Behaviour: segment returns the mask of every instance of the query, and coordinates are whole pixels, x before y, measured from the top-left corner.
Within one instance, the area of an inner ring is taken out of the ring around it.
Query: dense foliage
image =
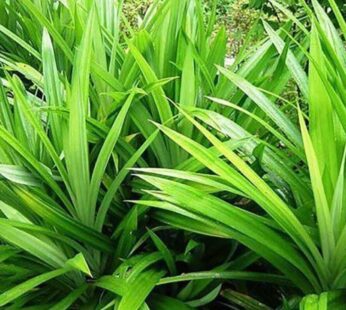
[[[117,309],[121,310],[168,309],[344,309],[346,305],[346,190],[345,186],[346,104],[345,86],[346,80],[346,23],[338,4],[333,0],[321,6],[317,0],[295,4],[294,8],[276,0],[269,2],[276,13],[261,24],[266,36],[256,41],[251,39],[252,32],[243,38],[233,65],[224,67],[229,41],[225,28],[216,25],[219,7],[217,1],[211,2],[211,11],[206,13],[204,4],[198,0],[157,0],[145,11],[137,28],[124,14],[122,1],[62,0],[0,0],[0,278],[0,308],[5,309]],[[287,88],[295,92],[287,96]]]

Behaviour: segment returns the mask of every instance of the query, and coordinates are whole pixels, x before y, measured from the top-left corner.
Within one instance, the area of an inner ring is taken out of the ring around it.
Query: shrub
[[[250,309],[266,309],[273,307],[325,308],[342,309],[345,304],[345,210],[344,206],[345,118],[345,22],[334,1],[329,1],[339,24],[334,24],[317,1],[313,1],[313,12],[306,6],[304,24],[275,0],[272,4],[287,17],[287,23],[275,30],[275,25],[264,22],[267,38],[256,44],[249,41],[230,68],[223,68],[227,47],[227,37],[223,27],[215,32],[216,8],[206,16],[199,0],[166,0],[153,2],[136,30],[122,23],[122,2],[94,1],[7,0],[0,2],[0,60],[1,64],[0,95],[0,212],[0,273],[3,280],[0,286],[0,306],[15,309],[171,309],[211,308],[246,306]],[[308,113],[281,96],[293,79],[302,98],[294,98],[308,109]]]

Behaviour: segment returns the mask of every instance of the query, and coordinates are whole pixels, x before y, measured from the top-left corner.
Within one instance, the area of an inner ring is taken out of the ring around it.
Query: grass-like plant
[[[287,16],[287,23],[277,31],[265,23],[268,38],[253,48],[243,47],[231,68],[223,69],[227,39],[223,28],[214,34],[216,0],[208,19],[203,16],[203,4],[198,0],[174,0],[154,1],[138,30],[133,30],[122,12],[122,1],[102,1],[2,0],[0,4],[0,176],[0,239],[0,307],[11,309],[185,309],[247,304],[248,309],[269,309],[255,298],[275,304],[279,298],[251,297],[251,283],[262,282],[282,290],[287,306],[294,307],[304,294],[328,292],[321,295],[309,295],[302,302],[302,307],[342,307],[345,303],[339,290],[345,289],[346,254],[343,246],[346,235],[344,199],[345,96],[344,91],[346,56],[343,44],[346,34],[346,24],[333,0],[329,2],[338,21],[338,30],[315,0],[313,11],[305,5],[306,16],[303,21],[297,19],[278,2],[272,3]],[[280,97],[292,78],[299,87],[299,100],[293,103]]]
[[[250,101],[240,106],[235,95],[227,100],[209,97],[211,101],[220,104],[226,109],[231,108],[230,116],[198,107],[181,107],[181,113],[210,141],[211,149],[163,125],[157,125],[159,129],[209,170],[201,172],[185,170],[144,169],[141,177],[159,190],[149,192],[155,200],[142,200],[137,203],[159,208],[158,217],[165,222],[181,227],[182,218],[195,223],[190,229],[202,233],[219,230],[220,237],[234,238],[267,260],[304,293],[318,293],[345,289],[345,258],[344,239],[346,234],[344,199],[344,166],[345,162],[344,115],[343,77],[345,72],[345,51],[342,39],[327,15],[317,1],[313,1],[314,11],[304,6],[311,21],[311,29],[307,30],[304,25],[278,3],[273,1],[275,5],[290,17],[305,35],[303,39],[294,38],[283,28],[286,42],[266,23],[265,27],[270,40],[297,83],[309,109],[308,130],[304,113],[298,108],[299,127],[274,103],[278,94],[271,93],[254,79],[244,78],[242,72],[236,74],[219,67],[220,72],[238,88],[247,95]],[[345,304],[345,299],[335,301],[335,296],[345,294],[341,292],[308,297],[302,303],[301,308],[327,307],[329,297],[331,309],[341,309]],[[249,116],[266,130],[255,135],[251,126],[239,126],[238,114]],[[309,61],[307,74],[291,50],[290,45],[295,45]],[[335,3],[330,1],[344,37],[345,23]],[[233,195],[240,196],[255,203],[255,207],[236,206],[237,200]],[[224,144],[235,139],[244,139],[243,144],[235,151]],[[172,213],[178,213],[177,217],[172,218]],[[271,133],[269,140],[267,132]]]
[[[49,309],[66,309],[71,306],[98,309],[113,307],[121,309],[136,309],[140,307],[153,288],[166,272],[162,262],[166,260],[172,274],[177,272],[168,249],[154,232],[146,229],[146,210],[133,208],[125,200],[134,198],[136,194],[128,176],[132,166],[175,167],[177,163],[187,159],[187,155],[179,152],[178,147],[158,131],[149,119],[167,124],[178,113],[166,97],[192,105],[204,99],[203,95],[194,85],[201,82],[203,92],[210,95],[217,72],[214,64],[224,64],[226,39],[223,29],[214,39],[211,35],[216,12],[211,14],[209,25],[205,27],[200,3],[192,1],[174,1],[156,2],[148,13],[140,30],[133,32],[121,12],[122,4],[114,5],[108,1],[93,3],[89,1],[77,2],[29,1],[1,1],[1,49],[0,60],[2,65],[0,126],[1,154],[1,257],[2,284],[0,299],[0,307],[24,308],[31,306]],[[155,304],[171,304],[186,307],[184,303],[164,295],[154,295],[149,301]],[[189,263],[190,252],[201,246],[186,241],[187,250],[181,247],[181,259]],[[192,126],[185,121],[181,129],[184,134],[192,135]],[[121,22],[131,37],[121,32]],[[141,245],[149,238],[149,250]],[[201,69],[194,69],[195,62],[200,63]],[[194,294],[197,299],[204,292]],[[207,72],[209,80],[203,77]]]

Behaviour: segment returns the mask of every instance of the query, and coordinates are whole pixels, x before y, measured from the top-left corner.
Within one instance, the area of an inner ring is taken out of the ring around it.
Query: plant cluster
[[[232,66],[224,68],[228,39],[224,27],[217,28],[217,2],[213,2],[211,13],[206,15],[200,0],[171,0],[153,1],[136,30],[123,18],[123,1],[63,0],[1,0],[0,5],[0,285],[0,308],[5,309],[117,309],[122,310],[255,309],[344,309],[346,305],[346,185],[345,181],[346,139],[346,22],[335,0],[330,0],[327,11],[315,0],[309,5],[301,0],[300,14],[295,14],[280,2],[271,0],[271,5],[285,17],[279,25],[262,21],[266,36],[257,43],[245,39]],[[293,97],[283,96],[292,82],[298,90]]]

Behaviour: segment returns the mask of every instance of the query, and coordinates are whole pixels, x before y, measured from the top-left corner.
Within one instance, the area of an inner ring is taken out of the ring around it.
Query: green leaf
[[[72,189],[75,196],[75,205],[77,213],[82,222],[87,225],[92,226],[93,222],[93,210],[91,209],[88,197],[89,185],[89,157],[87,136],[86,123],[86,117],[88,108],[89,86],[89,78],[92,53],[92,37],[95,19],[95,13],[93,8],[89,14],[88,20],[79,49],[74,60],[74,67],[72,81],[71,97],[69,99],[70,110],[69,127],[68,146],[66,152],[66,161]]]
[[[95,164],[90,184],[89,193],[90,208],[92,213],[93,218],[95,212],[97,200],[101,182],[106,169],[107,165],[112,153],[115,146],[119,138],[127,113],[134,98],[136,92],[131,92],[126,101],[121,109],[108,134],[103,144]]]
[[[40,181],[33,175],[24,168],[19,166],[11,165],[7,165],[1,164],[0,167],[0,175],[12,182],[19,184],[31,186],[40,186]]]
[[[41,60],[41,57],[39,53],[33,47],[18,36],[2,25],[0,25],[0,31],[19,45],[25,49],[32,55],[39,60]]]
[[[50,223],[62,231],[69,236],[70,236],[86,243],[97,249],[110,253],[113,249],[113,245],[110,239],[104,235],[78,221],[69,216],[58,207],[55,202],[49,199],[49,197],[34,195],[32,191],[27,191],[24,189],[16,188],[15,191],[19,198],[20,197],[27,207],[46,221]]]
[[[299,62],[296,58],[291,50],[288,50],[287,58],[286,60],[286,64],[292,75],[295,80],[299,86],[305,98],[308,98],[309,96],[308,80],[306,74],[303,69]],[[264,27],[269,36],[279,53],[283,52],[285,44],[278,34],[274,31],[268,23],[264,21]]]
[[[171,274],[176,274],[176,268],[175,264],[174,259],[171,252],[163,242],[152,230],[148,229],[148,232],[150,236],[158,250],[162,253],[163,259],[164,259]]]
[[[53,310],[65,310],[69,309],[72,304],[85,292],[88,287],[88,285],[82,285],[82,286],[74,290],[69,294],[57,303],[53,305],[50,309]]]
[[[315,151],[301,112],[299,112],[299,119],[306,152],[313,190],[315,201],[317,218],[319,225],[320,236],[323,255],[324,260],[328,263],[334,251],[335,247],[335,242],[332,224],[330,211],[325,192],[319,167],[318,162]]]
[[[129,290],[128,285],[126,281],[125,280],[115,276],[103,276],[95,282],[95,286],[105,289],[111,292],[120,296],[122,296]]]
[[[247,295],[236,292],[237,291],[227,289],[227,290],[222,291],[222,296],[226,299],[232,302],[232,303],[240,306],[250,310],[267,310],[271,309],[271,308],[256,300]]]
[[[28,233],[14,227],[6,220],[1,219],[0,223],[1,233],[1,239],[6,240],[6,241],[40,259],[42,262],[54,267],[63,267],[66,261],[66,257],[57,247],[47,243],[32,235]]]
[[[144,302],[147,297],[160,279],[163,276],[164,272],[153,269],[150,269],[144,272],[143,272],[137,277],[131,281],[128,285],[128,289],[122,298],[119,305],[119,310],[135,310],[139,309]]]
[[[273,104],[263,93],[250,83],[240,76],[235,74],[230,71],[220,67],[218,68],[222,74],[238,87],[266,113],[269,118],[273,120],[276,124],[296,146],[300,147],[302,146],[302,142],[300,134],[296,127],[278,107]]]
[[[63,269],[59,269],[45,273],[42,274],[26,281],[8,290],[0,295],[0,306],[4,306],[14,300],[38,286],[52,279],[62,275],[66,273],[69,270],[67,269],[61,268]]]
[[[62,98],[62,86],[60,82],[57,68],[53,46],[48,32],[45,28],[43,31],[42,46],[42,63],[43,67],[44,89],[47,100],[48,105],[54,107],[59,107],[63,105]],[[60,119],[58,115],[53,114],[50,118],[51,122],[51,128],[55,147],[60,153],[63,148],[63,138],[62,131],[65,127],[61,125],[62,119]]]
[[[96,218],[96,224],[95,222],[96,228],[100,231],[104,223],[107,212],[111,204],[113,198],[118,189],[130,171],[129,169],[132,168],[142,155],[153,142],[158,135],[158,131],[155,131],[143,144],[128,160],[113,181],[110,186],[103,199]]]
[[[74,257],[70,259],[66,262],[66,265],[82,272],[91,277],[92,277],[92,275],[88,265],[84,258],[83,254],[79,253]]]

